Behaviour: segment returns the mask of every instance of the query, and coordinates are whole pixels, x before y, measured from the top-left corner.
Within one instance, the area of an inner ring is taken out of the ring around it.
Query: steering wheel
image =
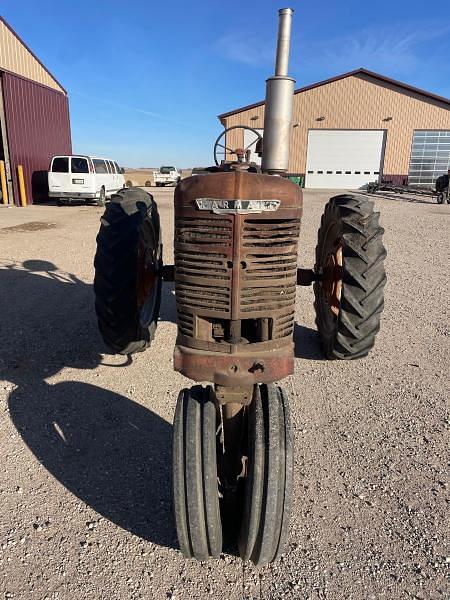
[[[215,142],[214,147],[214,158],[216,166],[220,166],[221,162],[218,157],[223,154],[225,160],[227,152],[238,156],[238,162],[244,162],[248,150],[256,143],[263,139],[261,135],[257,130],[247,126],[241,125],[237,125],[225,129],[219,136]],[[239,148],[233,149],[219,142],[225,137],[227,133],[236,129],[248,130],[254,133],[257,137],[249,145],[244,148]],[[220,147],[223,150],[219,150]]]

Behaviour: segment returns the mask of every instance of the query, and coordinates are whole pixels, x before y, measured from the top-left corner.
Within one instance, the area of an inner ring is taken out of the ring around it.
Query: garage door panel
[[[317,188],[359,189],[371,181],[378,180],[380,172],[384,139],[384,130],[310,130],[308,136],[306,187]]]
[[[256,146],[255,140],[259,139],[256,134],[250,130],[246,129],[244,131],[244,148],[250,147],[251,152],[250,157],[250,162],[256,163],[257,165],[261,165],[262,158],[255,152]],[[254,129],[263,137],[263,129]]]
[[[415,130],[413,136],[413,142],[410,161],[408,181],[410,185],[431,188],[439,176],[447,172],[450,167],[450,130]]]

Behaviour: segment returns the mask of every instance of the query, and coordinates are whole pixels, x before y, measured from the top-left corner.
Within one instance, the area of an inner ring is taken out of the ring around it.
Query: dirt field
[[[97,331],[93,305],[93,259],[101,209],[96,207],[57,207],[0,208],[0,456],[0,591],[5,598],[36,599],[203,599],[210,597],[226,600],[287,598],[344,600],[445,599],[450,595],[444,576],[450,562],[447,476],[448,442],[449,289],[448,276],[450,205],[378,199],[388,252],[386,302],[382,328],[372,355],[360,362],[326,362],[322,357],[314,324],[312,288],[298,289],[295,341],[296,373],[283,382],[290,395],[296,444],[294,502],[288,552],[278,564],[258,570],[229,555],[203,564],[184,560],[177,549],[170,499],[170,450],[173,413],[178,390],[190,383],[172,370],[172,350],[176,333],[173,286],[165,284],[161,316],[154,347],[130,360],[108,354]],[[316,232],[327,193],[306,193],[299,264],[312,266]],[[172,260],[172,189],[157,190],[156,194],[164,228],[166,261]]]

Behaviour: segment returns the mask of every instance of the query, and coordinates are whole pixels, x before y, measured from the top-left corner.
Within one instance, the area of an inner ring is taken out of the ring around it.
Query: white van
[[[70,202],[74,200],[94,200],[100,205],[104,205],[106,199],[125,186],[125,178],[116,161],[108,159],[79,155],[66,156],[56,156],[52,158],[48,175],[49,197],[57,199],[58,203]]]

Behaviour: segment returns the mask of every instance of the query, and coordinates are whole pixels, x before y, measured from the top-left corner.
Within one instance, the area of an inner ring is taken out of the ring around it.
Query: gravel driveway
[[[288,552],[278,564],[257,569],[229,555],[203,564],[185,560],[178,551],[170,504],[170,450],[173,413],[178,390],[190,382],[172,371],[172,351],[176,333],[173,286],[165,283],[161,318],[154,346],[131,360],[109,354],[98,335],[93,307],[93,259],[101,209],[96,207],[54,207],[0,208],[0,457],[0,592],[8,599],[204,599],[210,597],[228,600],[251,598],[345,599],[449,598],[450,592],[444,578],[450,559],[446,538],[449,528],[447,465],[448,443],[449,286],[448,277],[450,206],[440,206],[430,201],[407,202],[377,198],[388,251],[386,301],[381,332],[371,356],[358,362],[330,362],[323,360],[314,323],[312,288],[298,288],[295,374],[283,382],[290,395],[296,444],[293,518]],[[312,266],[316,234],[327,193],[306,192],[299,261],[302,266]],[[166,262],[172,261],[172,189],[156,191],[164,229]]]

